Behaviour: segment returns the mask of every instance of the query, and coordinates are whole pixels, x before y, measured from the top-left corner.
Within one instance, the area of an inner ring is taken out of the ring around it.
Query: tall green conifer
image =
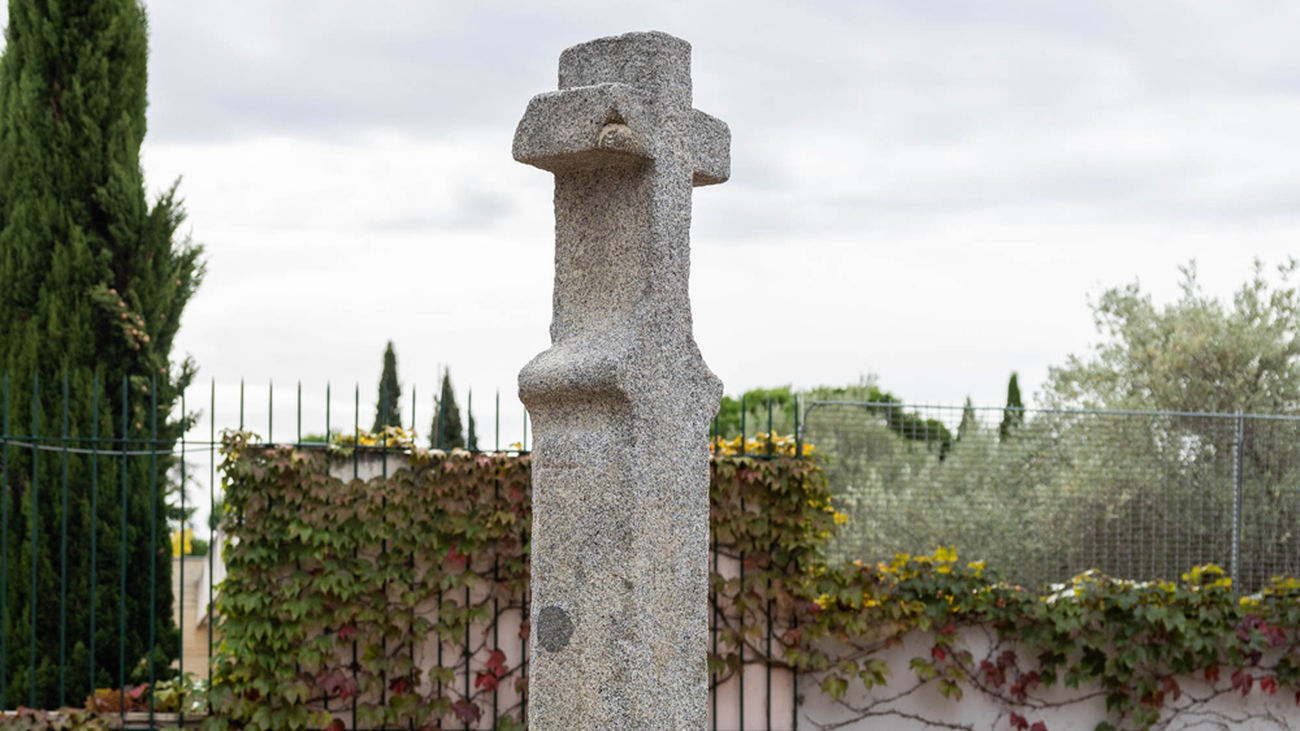
[[[971,398],[968,396],[966,399],[956,437],[958,441],[962,440],[969,434],[978,429],[978,421]]]
[[[1002,420],[999,427],[999,436],[1001,440],[1005,440],[1012,436],[1014,430],[1023,425],[1024,421],[1023,404],[1018,383],[1018,375],[1014,371],[1009,379],[1006,403]]]
[[[147,201],[138,153],[145,134],[147,37],[145,11],[137,0],[10,0],[0,75],[0,371],[8,377],[10,432],[59,436],[66,420],[68,434],[86,437],[97,429],[102,449],[157,450],[160,454],[122,458],[68,456],[53,451],[7,450],[8,484],[3,496],[5,546],[9,560],[3,579],[4,667],[0,669],[2,704],[78,705],[91,689],[148,680],[151,652],[155,679],[166,677],[177,647],[172,615],[170,544],[165,493],[170,450],[183,428],[184,416],[172,414],[181,390],[194,374],[191,362],[171,363],[170,352],[183,309],[201,281],[200,249],[176,233],[184,217],[174,185],[151,206]],[[71,446],[89,448],[84,438]],[[156,423],[157,441],[148,441]]]
[[[464,448],[466,444],[459,409],[449,375],[449,369],[444,369],[440,395],[436,402],[430,439],[432,447],[447,450],[455,448]]]
[[[377,433],[387,426],[401,427],[400,403],[401,399],[401,388],[397,375],[397,362],[393,342],[389,340],[383,356],[383,365],[377,397],[376,413],[372,432]]]

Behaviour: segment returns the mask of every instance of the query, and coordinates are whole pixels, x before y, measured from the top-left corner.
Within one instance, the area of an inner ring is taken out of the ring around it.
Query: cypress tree
[[[465,443],[459,409],[449,375],[449,369],[444,369],[440,395],[436,402],[430,441],[433,448],[448,450],[465,447]]]
[[[971,398],[968,395],[964,406],[961,420],[958,427],[957,436],[958,441],[962,440],[968,434],[978,428],[977,418]]]
[[[147,201],[138,153],[145,133],[147,37],[145,11],[137,0],[9,0],[5,50],[0,58],[0,367],[8,381],[9,434],[73,435],[72,447],[86,450],[95,431],[102,450],[156,451],[152,456],[90,457],[4,448],[8,482],[3,493],[5,565],[3,607],[5,666],[0,668],[0,705],[79,705],[92,688],[148,681],[152,659],[154,679],[167,678],[177,641],[172,612],[169,511],[164,498],[172,449],[186,418],[169,418],[181,390],[193,378],[193,362],[171,363],[170,352],[183,309],[202,279],[201,250],[176,233],[184,218],[174,185],[151,206]]]
[[[390,339],[383,355],[383,366],[379,384],[375,419],[371,432],[377,433],[387,426],[401,427],[400,407],[401,389],[397,376],[397,362],[393,344]]]
[[[1018,384],[1018,376],[1014,371],[1010,377],[1007,393],[1006,406],[999,428],[999,440],[1006,440],[1012,435],[1013,431],[1023,425],[1024,419],[1023,405]]]

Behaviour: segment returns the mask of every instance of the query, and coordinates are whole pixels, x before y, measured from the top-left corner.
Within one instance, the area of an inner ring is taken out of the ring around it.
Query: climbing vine
[[[1281,578],[1257,595],[1239,597],[1217,567],[1194,568],[1178,582],[1133,583],[1090,572],[1044,594],[1004,583],[981,561],[960,560],[950,548],[881,562],[827,566],[825,547],[848,519],[836,510],[814,449],[787,439],[760,435],[752,440],[715,441],[710,473],[713,566],[709,583],[714,635],[708,664],[715,685],[733,681],[742,668],[759,665],[799,672],[856,719],[896,715],[888,701],[930,685],[954,702],[971,692],[993,699],[1002,710],[998,728],[1045,730],[1044,714],[1060,703],[1041,700],[1044,688],[1098,688],[1110,716],[1096,727],[1160,727],[1208,701],[1181,686],[1179,678],[1202,677],[1215,694],[1300,694],[1300,582]],[[451,723],[476,727],[491,717],[499,729],[523,728],[528,685],[521,656],[504,648],[528,639],[527,609],[530,473],[528,456],[421,450],[395,429],[316,451],[256,444],[249,434],[229,434],[224,446],[228,575],[219,600],[221,646],[212,686],[210,728],[342,728],[355,710],[358,727],[437,728]],[[402,466],[370,479],[348,479],[351,467],[374,463],[375,452],[402,452]],[[904,667],[890,667],[885,652],[923,636],[927,650]],[[972,630],[988,633],[990,641],[976,649],[967,641]],[[870,692],[888,683],[891,691],[878,699]]]
[[[508,664],[489,629],[506,612],[522,610],[528,579],[526,555],[529,530],[529,457],[406,450],[408,465],[376,480],[332,478],[330,462],[342,472],[360,456],[352,446],[327,452],[255,445],[247,434],[230,434],[224,444],[228,575],[219,598],[221,656],[210,695],[217,716],[209,726],[240,725],[253,729],[341,728],[354,711],[359,727],[433,727],[443,717],[476,723],[485,709],[484,699],[506,683],[523,686],[521,663]],[[523,695],[512,707],[498,709],[500,729],[520,728]],[[415,654],[433,644],[443,661],[424,671]],[[471,687],[454,685],[458,669],[463,673],[468,656]]]
[[[1228,693],[1292,694],[1300,706],[1300,581],[1280,578],[1256,595],[1241,598],[1231,592],[1231,582],[1216,565],[1192,569],[1178,582],[1135,582],[1112,579],[1097,572],[1086,573],[1044,595],[997,581],[982,562],[961,562],[953,551],[942,548],[927,556],[898,555],[890,563],[857,563],[832,570],[815,570],[806,587],[810,602],[800,641],[786,648],[783,660],[820,677],[820,690],[840,700],[855,684],[865,690],[884,684],[900,669],[887,667],[876,655],[914,633],[929,633],[929,654],[912,658],[906,672],[920,684],[935,683],[943,696],[958,700],[970,689],[1000,703],[1007,728],[1044,731],[1048,725],[1034,715],[1083,699],[1051,703],[1034,698],[1035,692],[1056,686],[1099,689],[1111,718],[1097,724],[1098,730],[1115,729],[1111,722],[1143,729],[1168,724],[1184,712],[1202,712],[1212,698]],[[991,628],[993,637],[982,657],[975,656],[962,640],[971,628]],[[889,714],[886,701],[849,706],[860,718]],[[1184,692],[1178,678],[1201,677],[1211,690],[1198,696]]]

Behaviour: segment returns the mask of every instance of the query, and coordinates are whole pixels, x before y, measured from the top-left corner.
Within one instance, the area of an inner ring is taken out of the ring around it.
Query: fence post
[[[796,443],[796,457],[802,458],[803,454],[803,419],[801,419],[801,415],[803,407],[803,397],[800,393],[795,396],[794,423],[794,427]]]
[[[1244,435],[1244,418],[1238,411],[1234,419],[1235,430],[1234,440],[1233,473],[1232,525],[1231,529],[1232,533],[1230,563],[1230,574],[1234,592],[1239,588],[1241,579],[1240,572],[1240,552],[1242,521],[1242,498]]]
[[[740,403],[740,456],[747,456],[746,431],[746,411],[747,407],[746,398],[743,393]]]

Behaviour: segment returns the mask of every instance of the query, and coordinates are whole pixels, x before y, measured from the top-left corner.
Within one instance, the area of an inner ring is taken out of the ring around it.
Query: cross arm
[[[694,186],[717,184],[728,180],[730,173],[730,134],[728,126],[719,119],[698,110],[691,109],[690,149]]]
[[[648,101],[644,92],[637,87],[620,83],[604,83],[539,94],[531,100],[515,134],[512,153],[516,160],[556,173],[601,167],[639,165],[651,159],[639,127],[646,124]]]

